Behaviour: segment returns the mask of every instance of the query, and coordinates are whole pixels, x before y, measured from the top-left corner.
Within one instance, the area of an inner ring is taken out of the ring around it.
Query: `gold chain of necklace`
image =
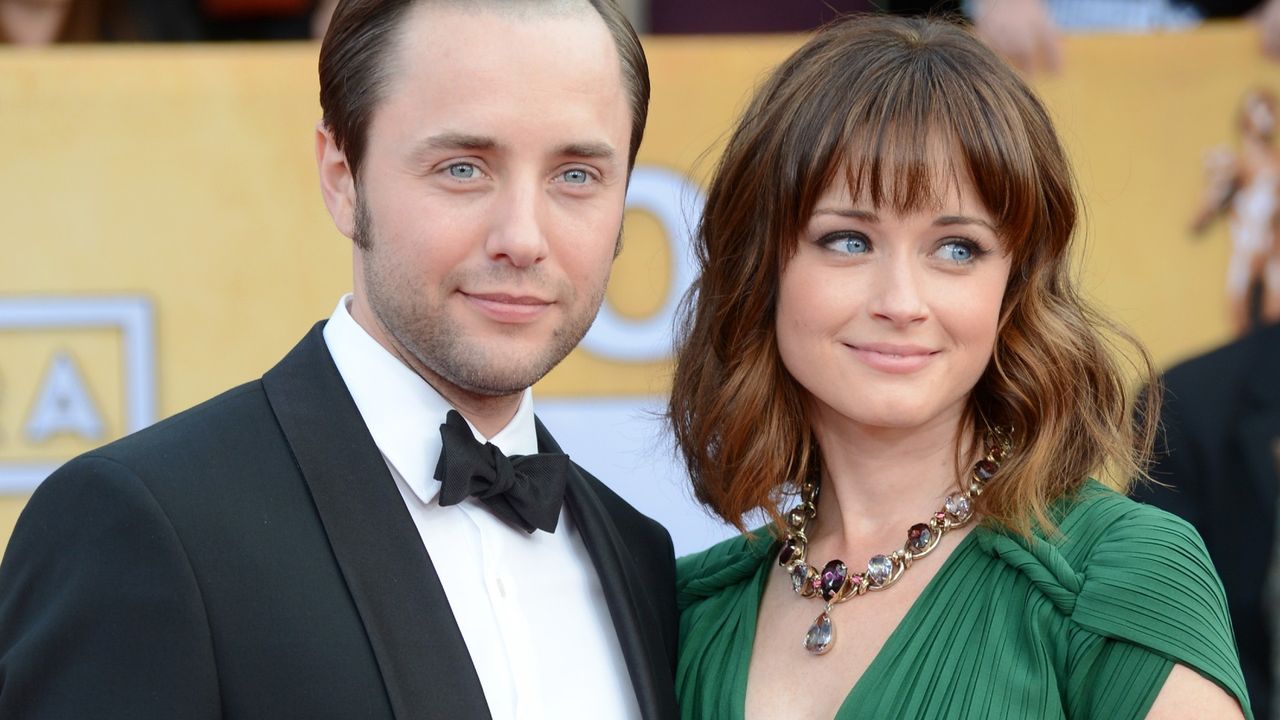
[[[974,515],[974,502],[1012,451],[1009,429],[997,428],[988,432],[986,456],[973,465],[966,488],[946,496],[942,507],[926,522],[913,525],[908,531],[904,547],[887,555],[879,554],[869,559],[866,572],[850,573],[846,564],[840,559],[830,560],[820,570],[807,562],[807,525],[816,516],[819,481],[815,478],[803,480],[800,490],[800,503],[785,514],[787,531],[778,555],[778,562],[789,575],[794,591],[802,597],[823,599],[825,607],[805,635],[804,647],[812,654],[821,655],[830,650],[835,640],[835,628],[830,616],[831,606],[868,593],[881,591],[895,584],[913,562],[931,553],[948,531],[967,525]]]

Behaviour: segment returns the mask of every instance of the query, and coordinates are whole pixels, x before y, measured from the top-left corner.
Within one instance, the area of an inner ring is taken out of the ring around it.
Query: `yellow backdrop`
[[[255,376],[275,362],[349,287],[350,243],[333,229],[319,199],[312,155],[317,110],[316,46],[110,47],[0,53],[0,218],[0,471],[27,475]],[[1073,156],[1088,211],[1081,271],[1087,293],[1137,331],[1164,364],[1228,339],[1223,282],[1229,242],[1221,225],[1204,242],[1191,242],[1186,226],[1202,185],[1202,155],[1208,148],[1233,141],[1235,107],[1247,87],[1280,87],[1280,68],[1260,60],[1251,30],[1224,24],[1186,33],[1132,37],[1074,37],[1067,42],[1064,74],[1038,82]],[[675,170],[702,184],[746,95],[802,39],[786,38],[648,38],[655,96],[640,165]],[[607,302],[622,317],[643,318],[655,312],[670,291],[672,246],[651,212],[629,211],[626,242]],[[666,361],[621,362],[579,350],[538,386],[540,398],[650,396],[666,390]],[[97,413],[76,432],[32,433],[33,419],[50,394],[88,403]],[[0,543],[4,543],[27,494],[20,479],[0,501]]]

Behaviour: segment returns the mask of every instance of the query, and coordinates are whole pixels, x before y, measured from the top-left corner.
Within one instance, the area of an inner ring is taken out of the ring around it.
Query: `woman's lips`
[[[919,346],[909,345],[873,343],[875,344],[847,345],[863,363],[878,371],[894,374],[905,374],[918,371],[930,364],[939,351]]]

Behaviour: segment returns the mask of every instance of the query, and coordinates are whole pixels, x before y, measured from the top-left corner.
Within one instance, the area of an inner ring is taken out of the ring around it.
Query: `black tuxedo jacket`
[[[18,522],[0,569],[0,718],[93,718],[150,719],[259,718],[449,720],[490,717],[480,684],[436,573],[393,480],[326,349],[319,324],[266,376],[66,464],[37,489]],[[644,718],[676,718],[673,679],[676,652],[673,549],[668,533],[575,465],[565,497],[596,568]],[[539,423],[539,442],[545,452],[559,449]]]
[[[1137,488],[1134,496],[1189,520],[1201,534],[1224,584],[1252,706],[1258,718],[1271,718],[1272,650],[1268,601],[1264,594],[1269,564],[1278,560],[1273,555],[1280,484],[1272,445],[1280,435],[1280,325],[1263,328],[1233,343],[1169,369],[1164,378],[1163,433],[1151,475],[1168,487],[1152,485]]]

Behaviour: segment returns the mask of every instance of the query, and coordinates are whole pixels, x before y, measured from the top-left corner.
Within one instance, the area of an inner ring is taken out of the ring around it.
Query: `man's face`
[[[356,250],[354,316],[382,342],[435,384],[443,383],[473,395],[506,395],[526,389],[567,355],[585,334],[602,301],[620,230],[626,190],[630,111],[617,52],[606,26],[588,4],[572,12],[523,12],[426,5],[410,10],[392,56],[392,78],[369,126],[367,147],[348,218],[335,211],[339,226],[365,247]]]

